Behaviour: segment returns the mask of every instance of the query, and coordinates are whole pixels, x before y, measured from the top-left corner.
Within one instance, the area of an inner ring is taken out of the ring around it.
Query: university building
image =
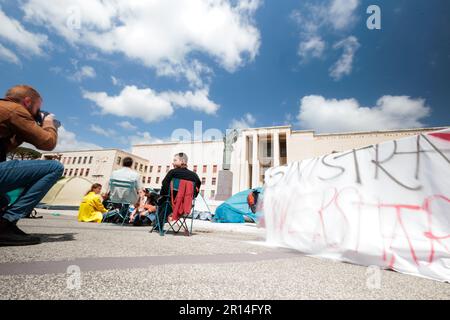
[[[112,171],[121,168],[123,158],[128,157],[134,158],[133,168],[141,174],[142,182],[146,176],[146,172],[148,169],[148,160],[144,159],[132,154],[116,149],[103,149],[101,150],[69,151],[67,152],[43,152],[41,159],[52,159],[56,156],[64,166],[64,171],[63,176],[68,178],[73,177],[81,177],[86,179],[93,183],[101,183],[105,191],[107,188]]]
[[[91,181],[107,185],[112,171],[120,168],[122,159],[127,156],[133,158],[134,162],[133,168],[141,174],[142,183],[144,187],[160,188],[162,180],[170,169],[173,157],[176,153],[183,152],[189,156],[188,169],[196,171],[202,182],[201,194],[208,200],[224,200],[233,194],[247,189],[262,186],[266,170],[272,167],[286,164],[291,162],[348,150],[361,148],[387,141],[427,132],[442,130],[448,127],[341,133],[325,134],[317,134],[313,131],[292,130],[292,126],[278,126],[274,127],[250,128],[234,132],[234,137],[225,140],[174,142],[151,144],[133,145],[130,153],[115,149],[80,151],[55,153],[51,152],[43,153],[43,160],[58,155],[65,168],[64,174],[66,177],[81,176]]]

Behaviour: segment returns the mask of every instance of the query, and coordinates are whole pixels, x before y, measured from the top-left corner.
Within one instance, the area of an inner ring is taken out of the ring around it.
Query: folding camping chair
[[[190,212],[183,213],[177,221],[171,222],[167,219],[168,214],[172,213],[172,204],[175,199],[179,189],[180,183],[183,179],[173,178],[170,183],[170,188],[169,195],[166,195],[165,200],[161,206],[158,206],[156,217],[157,224],[154,225],[150,232],[153,232],[157,225],[161,236],[164,236],[168,231],[172,230],[175,234],[179,233],[182,228],[187,236],[192,235],[193,223],[194,218],[193,214],[195,206],[195,196],[192,197],[192,204]],[[164,227],[166,220],[170,227],[164,232]],[[188,226],[186,220],[190,216],[191,220],[190,229]],[[195,183],[191,181],[183,180],[189,183],[193,184],[194,195],[195,193]],[[162,221],[160,221],[160,210],[163,210]]]
[[[117,213],[122,221],[122,226],[129,217],[130,215],[129,209],[130,205],[135,204],[137,196],[136,191],[136,185],[135,181],[123,181],[119,180],[111,179],[109,183],[110,196],[109,203],[112,204],[119,204],[121,205],[120,209]]]

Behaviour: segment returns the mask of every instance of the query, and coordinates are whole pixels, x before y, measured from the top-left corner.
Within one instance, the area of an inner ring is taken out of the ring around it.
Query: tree
[[[37,159],[41,158],[41,153],[35,150],[28,148],[23,147],[19,147],[12,151],[7,154],[8,159],[12,160],[16,159],[17,160],[30,160]]]

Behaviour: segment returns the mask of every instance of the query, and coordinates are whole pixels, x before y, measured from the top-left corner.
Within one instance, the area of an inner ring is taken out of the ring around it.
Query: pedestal
[[[232,196],[233,174],[231,171],[227,170],[220,170],[218,173],[218,178],[217,193],[215,197],[215,200],[222,201],[226,200]]]

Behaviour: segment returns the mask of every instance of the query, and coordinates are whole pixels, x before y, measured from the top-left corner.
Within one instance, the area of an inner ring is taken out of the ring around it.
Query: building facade
[[[122,160],[126,157],[131,157],[133,160],[133,168],[141,174],[141,181],[146,180],[148,172],[148,160],[126,152],[116,149],[105,149],[101,150],[72,151],[64,152],[43,152],[41,159],[52,159],[56,156],[64,166],[63,177],[82,177],[88,180],[92,183],[101,183],[105,191],[109,183],[110,176],[113,171],[122,167]]]

